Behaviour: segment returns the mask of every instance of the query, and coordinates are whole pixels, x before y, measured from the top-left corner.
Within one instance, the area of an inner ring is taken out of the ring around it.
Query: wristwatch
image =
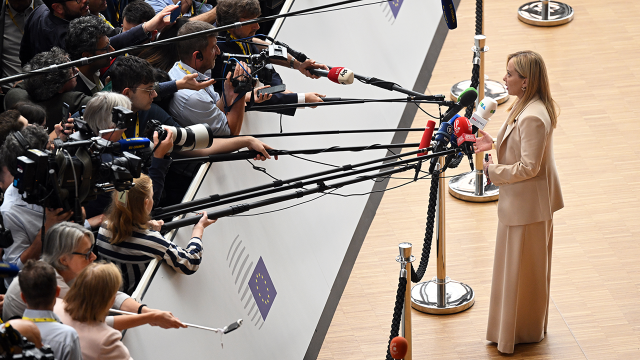
[[[295,58],[292,57],[289,62],[290,66],[290,68],[294,69]]]

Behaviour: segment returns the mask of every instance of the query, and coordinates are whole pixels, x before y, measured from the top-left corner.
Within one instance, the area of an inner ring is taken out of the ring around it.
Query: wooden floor
[[[555,152],[566,208],[556,213],[551,287],[550,320],[547,336],[541,343],[516,346],[512,359],[640,359],[640,117],[636,106],[640,101],[640,1],[567,0],[575,12],[575,20],[569,24],[553,28],[542,28],[526,25],[517,20],[516,9],[527,1],[485,1],[485,32],[490,50],[486,56],[486,73],[492,80],[503,81],[506,55],[517,50],[530,49],[541,53],[547,63],[553,95],[562,110],[554,136]],[[429,181],[422,182],[386,192],[366,238],[318,358],[323,360],[382,359],[385,355],[393,310],[399,267],[394,259],[400,242],[413,242],[415,255],[421,251],[428,197]],[[497,203],[476,204],[459,201],[446,194],[448,275],[471,286],[476,293],[476,303],[470,310],[455,315],[433,316],[413,311],[413,359],[483,359],[504,357],[485,338],[497,217]],[[458,29],[449,32],[429,85],[428,93],[448,93],[451,84],[470,77],[474,26],[475,0],[462,0],[458,10]],[[495,136],[506,115],[506,109],[511,102],[501,106],[486,129]],[[435,247],[424,279],[435,276]],[[428,118],[419,112],[412,126],[424,126]],[[459,169],[448,171],[447,176],[469,171],[468,163],[463,163]],[[413,133],[406,141],[418,143],[420,134]],[[400,184],[403,180],[393,180],[389,186]]]

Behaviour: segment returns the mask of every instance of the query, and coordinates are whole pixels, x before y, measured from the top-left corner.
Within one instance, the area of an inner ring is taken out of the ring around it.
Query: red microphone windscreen
[[[434,120],[429,120],[427,124],[420,143],[419,148],[422,149],[429,147],[432,137],[436,124]],[[422,156],[427,155],[427,151],[420,153],[417,154],[417,156]]]
[[[350,70],[343,67],[333,67],[328,71],[327,77],[333,82],[344,85],[348,85],[353,83],[354,79],[354,73]]]
[[[331,82],[339,83],[338,79],[340,72],[345,68],[343,67],[334,67],[330,69],[327,76],[329,80],[333,81]]]
[[[403,359],[406,355],[408,348],[408,341],[403,337],[399,336],[392,339],[390,345],[390,355],[395,359]]]
[[[454,133],[456,137],[460,138],[463,134],[473,134],[473,131],[471,122],[465,117],[460,117],[456,118],[453,125],[454,129]]]

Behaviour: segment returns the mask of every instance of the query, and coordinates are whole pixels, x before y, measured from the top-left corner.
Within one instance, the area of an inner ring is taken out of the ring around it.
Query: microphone
[[[451,30],[456,29],[457,27],[456,11],[453,3],[452,0],[441,0],[443,11],[444,18],[448,28]]]
[[[17,276],[20,270],[20,269],[17,265],[9,263],[4,262],[0,262],[0,277],[3,278],[9,277],[13,277]]]
[[[462,148],[464,153],[466,154],[469,160],[471,169],[473,172],[474,168],[472,155],[473,151],[472,145],[475,141],[475,136],[473,135],[473,131],[471,122],[465,117],[457,117],[454,121],[453,127],[454,129],[454,135],[457,139],[456,142],[456,146]]]
[[[461,93],[458,98],[458,102],[453,105],[443,116],[442,121],[447,122],[452,119],[454,115],[456,115],[461,109],[465,108],[474,103],[478,96],[477,92],[473,87],[469,87]]]
[[[478,105],[477,109],[469,120],[473,126],[473,133],[476,133],[478,129],[484,129],[490,118],[495,112],[497,108],[497,103],[493,98],[485,97]]]
[[[151,143],[150,139],[141,137],[135,138],[130,138],[118,140],[116,143],[120,144],[121,151],[132,151],[139,150],[145,148],[149,148]]]
[[[408,348],[408,342],[404,337],[398,336],[391,340],[389,347],[391,357],[394,359],[403,359],[406,355]]]
[[[321,69],[309,69],[310,73],[317,76],[326,77],[333,82],[344,85],[348,85],[354,83],[354,73],[350,70],[343,67],[332,67],[329,71]]]
[[[419,147],[419,149],[426,149],[430,144],[436,123],[432,120],[428,120],[426,127],[421,140]],[[418,157],[422,156],[427,155],[427,151],[420,153],[417,154]]]
[[[439,129],[436,133],[435,140],[436,143],[433,152],[436,153],[442,151],[450,140],[451,136],[453,133],[453,126],[448,122],[442,122]],[[430,169],[429,167],[429,173],[433,173],[436,164],[439,158],[435,157],[431,159]]]
[[[295,59],[301,63],[307,60],[309,58],[303,53],[295,50],[286,44],[271,37],[265,35],[264,37],[269,40],[274,44],[282,46],[286,48],[288,53]]]

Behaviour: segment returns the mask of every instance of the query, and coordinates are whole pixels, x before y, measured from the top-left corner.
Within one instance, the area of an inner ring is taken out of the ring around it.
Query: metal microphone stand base
[[[508,101],[509,97],[508,93],[503,84],[503,83],[494,80],[484,79],[484,97],[489,97],[496,101],[499,105],[504,103]],[[457,101],[460,94],[466,89],[471,86],[471,80],[464,80],[454,84],[451,88],[450,93],[450,97],[453,101]]]
[[[518,8],[518,19],[523,22],[530,25],[547,27],[563,25],[573,20],[574,14],[572,7],[562,2],[550,1],[545,0],[543,1],[535,1],[526,3]]]
[[[411,291],[411,306],[417,310],[429,314],[452,314],[461,312],[469,308],[474,305],[475,301],[474,293],[471,287],[461,282],[454,281],[447,277],[443,280],[434,277],[431,281],[420,283],[414,286]]]
[[[464,201],[479,203],[497,201],[499,198],[499,187],[493,184],[488,184],[481,170],[479,175],[477,171],[472,171],[452,177],[449,182],[449,192],[451,196]],[[481,176],[483,186],[479,189],[476,188],[476,181],[479,176]]]

